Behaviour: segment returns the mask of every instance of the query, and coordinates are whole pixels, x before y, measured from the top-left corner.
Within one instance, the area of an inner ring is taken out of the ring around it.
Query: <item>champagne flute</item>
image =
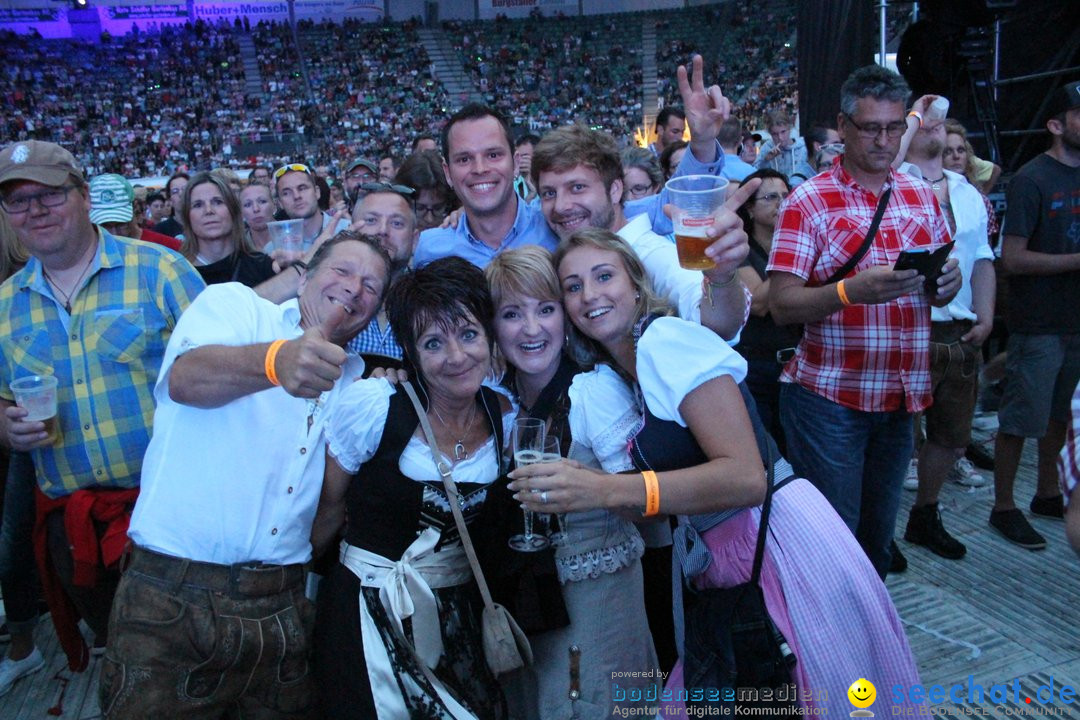
[[[517,418],[514,425],[512,450],[516,467],[543,462],[544,442],[546,435],[546,424],[542,419],[530,418]],[[548,538],[533,533],[534,514],[531,510],[523,509],[524,519],[524,533],[512,536],[509,540],[509,545],[512,549],[523,552],[536,552],[549,546]]]
[[[544,443],[544,451],[542,457],[542,461],[546,463],[562,461],[562,456],[560,450],[560,439],[556,436],[547,436]],[[554,513],[559,528],[557,532],[549,533],[550,542],[555,545],[563,545],[567,540],[567,517],[565,513]]]

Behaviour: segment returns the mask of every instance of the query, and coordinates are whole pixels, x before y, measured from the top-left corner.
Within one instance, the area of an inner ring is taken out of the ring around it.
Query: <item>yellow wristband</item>
[[[844,306],[850,306],[852,303],[849,298],[845,290],[844,285],[845,280],[840,280],[836,285],[836,289],[840,300]]]
[[[654,471],[643,471],[642,474],[644,479],[646,494],[646,501],[645,510],[643,514],[644,518],[658,515],[660,507],[660,493],[657,475]]]
[[[267,378],[272,385],[277,386],[281,384],[277,377],[275,365],[276,357],[280,349],[288,340],[280,339],[271,343],[266,353],[264,361],[264,371]]]

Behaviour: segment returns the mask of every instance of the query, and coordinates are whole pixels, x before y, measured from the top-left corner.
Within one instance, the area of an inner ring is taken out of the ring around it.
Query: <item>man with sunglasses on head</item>
[[[158,245],[117,237],[91,223],[91,197],[83,175],[70,152],[52,143],[26,140],[0,150],[0,204],[18,239],[31,256],[25,267],[0,286],[0,406],[3,410],[0,440],[12,450],[31,453],[37,476],[34,542],[42,583],[60,642],[72,670],[84,670],[90,657],[77,623],[84,618],[101,645],[107,638],[108,619],[117,582],[127,523],[140,483],[144,453],[150,440],[154,402],[153,392],[167,343],[182,313],[205,286],[200,276],[184,257]],[[17,404],[12,382],[34,376],[53,376],[57,382],[57,413],[51,418],[35,415]]]
[[[882,578],[893,561],[892,540],[902,485],[912,454],[912,415],[931,403],[931,381],[929,368],[930,308],[947,306],[962,286],[957,260],[949,259],[941,275],[930,282],[916,270],[893,270],[901,250],[935,250],[951,240],[949,229],[929,185],[891,169],[907,126],[904,106],[910,90],[900,75],[875,65],[857,69],[842,85],[838,129],[846,147],[841,161],[798,186],[780,208],[770,259],[769,309],[778,324],[805,323],[805,334],[781,376],[780,415],[787,439],[788,456],[797,474],[813,481],[849,526]]]
[[[321,211],[318,203],[321,196],[321,191],[316,181],[315,173],[307,165],[300,163],[289,163],[277,169],[273,174],[272,179],[279,204],[290,219],[304,219],[302,233],[304,249],[310,248],[314,242],[334,220],[334,216],[328,212]],[[339,220],[334,232],[347,229],[349,223],[345,220]]]

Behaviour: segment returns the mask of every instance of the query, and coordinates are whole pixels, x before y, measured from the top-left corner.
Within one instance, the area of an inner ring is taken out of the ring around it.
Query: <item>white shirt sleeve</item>
[[[632,469],[627,443],[640,426],[641,419],[632,390],[611,368],[600,364],[595,370],[575,376],[568,392],[571,403],[569,417],[573,448],[575,453],[591,454],[605,471],[614,473]]]
[[[658,419],[676,421],[685,428],[686,424],[678,409],[683,399],[692,391],[709,380],[728,374],[738,383],[746,377],[746,362],[724,340],[707,328],[675,317],[663,317],[652,321],[638,342],[636,361],[638,381],[648,408]]]
[[[354,472],[365,462],[372,457],[380,444],[388,413],[390,397],[394,394],[396,388],[384,379],[368,379],[354,382],[344,389],[331,411],[326,433],[329,453],[345,471]]]

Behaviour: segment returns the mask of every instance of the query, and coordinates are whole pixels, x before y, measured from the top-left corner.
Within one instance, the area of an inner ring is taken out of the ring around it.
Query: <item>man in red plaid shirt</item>
[[[910,89],[899,75],[876,65],[857,70],[843,83],[838,127],[846,150],[830,170],[799,185],[780,209],[770,260],[770,311],[778,324],[805,323],[805,334],[781,378],[781,419],[788,441],[788,456],[797,473],[814,482],[846,522],[883,578],[890,566],[890,551],[902,482],[912,455],[912,415],[931,403],[929,363],[930,305],[945,306],[957,293],[962,283],[956,260],[950,258],[939,278],[929,286],[916,270],[892,270],[901,250],[935,249],[950,240],[947,225],[929,185],[890,170],[908,122],[922,122],[916,114],[905,119],[905,102]],[[892,191],[870,248],[842,281],[829,280],[862,246],[883,193],[891,185]]]

